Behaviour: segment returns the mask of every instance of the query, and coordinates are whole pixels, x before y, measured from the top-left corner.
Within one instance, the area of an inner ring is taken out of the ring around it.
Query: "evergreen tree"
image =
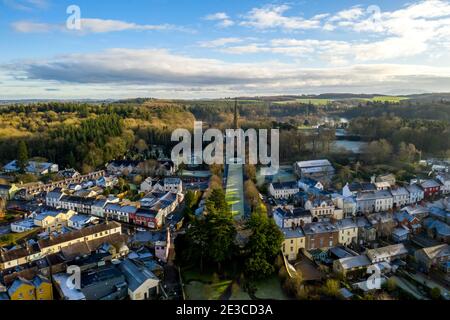
[[[247,224],[247,228],[251,230],[252,233],[245,248],[246,255],[245,266],[245,272],[250,279],[254,280],[266,278],[272,274],[275,270],[274,262],[276,257],[280,252],[283,240],[283,235],[272,219],[269,219],[266,214],[253,213]]]
[[[28,149],[26,144],[25,141],[20,141],[18,145],[17,158],[17,164],[21,173],[25,172],[25,170],[28,164]]]

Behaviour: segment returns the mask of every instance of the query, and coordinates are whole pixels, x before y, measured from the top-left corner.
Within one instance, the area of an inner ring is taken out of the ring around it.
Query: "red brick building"
[[[424,190],[424,194],[425,198],[430,198],[436,195],[439,195],[441,191],[441,185],[440,183],[433,179],[429,179],[424,181],[420,184],[423,190]]]

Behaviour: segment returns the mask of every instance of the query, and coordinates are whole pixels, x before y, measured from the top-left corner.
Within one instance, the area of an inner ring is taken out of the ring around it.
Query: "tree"
[[[213,164],[211,165],[210,166],[210,171],[212,174],[213,175],[220,177],[222,177],[223,173],[224,167],[225,166],[217,164]]]
[[[147,144],[143,139],[139,139],[136,143],[135,146],[139,153],[143,153],[143,152],[148,150],[149,149]]]
[[[20,141],[18,145],[17,158],[17,164],[19,169],[21,173],[24,173],[26,168],[28,164],[28,149],[26,144],[24,140]]]
[[[407,144],[403,142],[401,142],[399,148],[398,157],[400,161],[407,163],[411,163],[415,161],[420,153],[416,148],[414,144]]]
[[[262,279],[271,275],[275,270],[274,262],[281,249],[281,246],[284,238],[283,235],[272,219],[270,219],[264,214],[253,213],[248,222],[247,223],[247,228],[251,230],[251,235],[245,247],[246,256],[245,259],[245,272],[248,278],[252,280]]]
[[[384,163],[390,160],[392,155],[393,149],[391,144],[385,139],[380,140],[371,142],[365,147],[364,152],[364,157],[366,162],[374,164]]]
[[[245,177],[246,175],[247,179],[252,180],[254,182],[256,182],[256,169],[255,165],[247,164],[246,164],[244,168],[245,172]]]
[[[3,217],[5,215],[6,205],[6,200],[4,198],[0,197],[0,217]]]
[[[303,280],[302,275],[299,271],[292,277],[288,276],[284,282],[283,287],[286,292],[291,295],[296,297],[299,295]]]
[[[225,200],[225,194],[222,189],[214,189],[206,201],[207,213],[203,218],[194,219],[191,226],[186,233],[186,237],[189,244],[188,248],[188,252],[184,254],[187,259],[195,262],[199,261],[202,269],[205,261],[216,263],[220,271],[223,262],[230,260],[236,251],[234,242],[236,235],[236,231],[229,207]],[[187,204],[195,201],[193,196],[190,194]]]
[[[208,213],[213,212],[218,212],[222,213],[226,215],[231,214],[229,205],[226,201],[225,197],[225,193],[223,189],[213,189],[206,202],[206,208]]]
[[[386,288],[388,292],[394,292],[396,290],[397,286],[397,285],[394,279],[393,278],[389,278],[386,283]]]
[[[248,180],[244,183],[245,197],[247,201],[251,206],[252,210],[251,209],[252,213],[254,210],[259,204],[260,203],[259,192],[256,186],[252,180]]]
[[[431,289],[430,294],[431,298],[434,300],[439,300],[441,297],[441,291],[439,287],[433,287],[435,288]]]
[[[340,290],[339,292],[340,288],[339,281],[337,280],[332,279],[328,279],[322,289],[322,293],[326,296],[327,296],[331,298],[339,298],[341,297]]]
[[[133,181],[134,184],[139,185],[142,183],[143,179],[143,177],[139,175],[135,175],[137,176],[134,176]]]
[[[209,230],[208,249],[208,256],[210,260],[216,262],[220,272],[222,263],[230,259],[235,251],[234,248],[234,242],[236,235],[236,230],[232,218],[224,212],[219,212],[217,213],[209,213],[206,217],[206,221]]]

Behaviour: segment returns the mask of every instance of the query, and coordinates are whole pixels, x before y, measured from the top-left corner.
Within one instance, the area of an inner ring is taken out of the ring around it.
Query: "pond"
[[[364,147],[367,146],[367,142],[358,141],[342,140],[337,140],[333,143],[332,150],[334,151],[338,151],[343,149],[346,151],[350,151],[354,153],[361,153]]]

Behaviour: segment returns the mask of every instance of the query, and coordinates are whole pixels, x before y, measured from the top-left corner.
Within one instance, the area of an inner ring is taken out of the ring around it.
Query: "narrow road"
[[[232,209],[232,213],[236,221],[243,219],[245,215],[244,200],[244,195],[243,168],[243,164],[229,164],[228,167],[228,172],[226,186],[226,199],[229,204],[231,204]]]

